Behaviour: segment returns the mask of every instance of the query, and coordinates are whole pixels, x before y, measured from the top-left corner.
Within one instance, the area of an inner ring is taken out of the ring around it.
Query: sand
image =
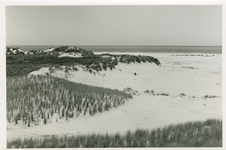
[[[58,56],[59,57],[73,57],[77,58],[82,57],[81,53],[71,53],[73,54],[68,53],[64,53]]]
[[[79,67],[79,71],[72,72],[71,70],[67,75],[62,71],[57,71],[52,75],[65,78],[74,82],[122,90],[127,87],[137,90],[139,94],[134,96],[132,100],[128,100],[124,105],[106,112],[92,116],[84,116],[71,119],[68,121],[62,121],[45,125],[37,126],[25,129],[8,123],[7,139],[11,140],[18,137],[37,137],[51,135],[74,134],[72,135],[95,133],[106,133],[113,134],[117,132],[124,133],[128,130],[145,129],[152,129],[172,124],[182,123],[189,121],[202,121],[213,118],[222,119],[222,68],[221,64],[222,60],[222,56],[219,54],[209,55],[212,57],[192,56],[172,56],[172,54],[154,53],[132,53],[136,55],[140,54],[145,55],[150,55],[158,58],[162,65],[158,66],[154,64],[145,63],[141,64],[124,64],[120,63],[114,70],[103,71],[96,75],[83,71],[81,67]],[[166,93],[170,96],[157,96],[144,93],[145,90],[152,90],[156,93]],[[44,74],[48,72],[48,68],[44,68],[32,74]],[[214,95],[218,98],[204,98],[205,95]],[[185,94],[185,96],[180,96],[181,92]]]

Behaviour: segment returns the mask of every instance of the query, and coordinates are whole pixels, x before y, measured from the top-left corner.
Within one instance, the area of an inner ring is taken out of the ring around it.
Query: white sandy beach
[[[87,116],[71,119],[68,121],[62,121],[45,125],[23,129],[10,124],[8,125],[7,138],[9,140],[19,137],[34,137],[50,135],[72,134],[103,133],[103,134],[107,133],[112,134],[117,132],[124,133],[128,130],[143,129],[151,129],[173,124],[181,123],[189,121],[201,121],[213,118],[222,118],[222,56],[219,54],[207,54],[212,57],[192,56],[172,56],[172,53],[130,53],[133,55],[149,55],[155,57],[161,62],[161,66],[147,63],[137,64],[124,64],[120,63],[114,70],[103,71],[95,75],[88,72],[84,72],[81,67],[77,72],[70,71],[67,76],[68,80],[79,83],[121,90],[128,87],[138,91],[138,95],[133,96],[133,99],[128,101],[124,105],[106,112],[92,116]],[[157,96],[144,93],[147,90],[152,90],[156,93],[166,93],[170,96]],[[65,78],[65,73],[62,71],[57,71],[51,75]],[[48,68],[44,68],[34,73],[35,74],[48,72]],[[206,95],[218,97],[216,98],[202,98]],[[179,96],[182,92],[186,96]]]

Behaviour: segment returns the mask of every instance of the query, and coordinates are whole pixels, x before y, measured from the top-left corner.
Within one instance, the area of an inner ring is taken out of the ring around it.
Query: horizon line
[[[87,44],[89,45],[85,45],[81,44],[83,45],[77,44],[45,44],[41,45],[41,44],[36,45],[32,44],[31,45],[19,44],[9,44],[7,45],[6,43],[6,46],[50,46],[48,45],[52,46],[50,45],[63,46],[164,46],[162,47],[167,46],[173,46],[171,47],[177,46],[188,47],[188,46],[203,47],[203,46],[208,47],[222,47],[222,45],[104,45],[106,44],[100,45],[91,45]]]

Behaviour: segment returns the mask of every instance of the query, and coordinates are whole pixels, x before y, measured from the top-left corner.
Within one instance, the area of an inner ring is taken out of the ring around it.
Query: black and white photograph
[[[223,108],[222,55],[223,9],[222,5],[131,5],[5,5],[5,44],[4,49],[6,85],[5,113],[6,125],[6,147],[15,149],[22,148],[170,148],[174,147],[181,148],[223,148]]]

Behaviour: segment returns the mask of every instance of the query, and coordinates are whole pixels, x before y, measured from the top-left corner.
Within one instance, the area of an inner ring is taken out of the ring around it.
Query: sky
[[[6,6],[6,45],[157,45],[208,46],[222,46],[222,6],[212,5],[174,5],[176,6],[170,5],[147,5],[143,6]]]

